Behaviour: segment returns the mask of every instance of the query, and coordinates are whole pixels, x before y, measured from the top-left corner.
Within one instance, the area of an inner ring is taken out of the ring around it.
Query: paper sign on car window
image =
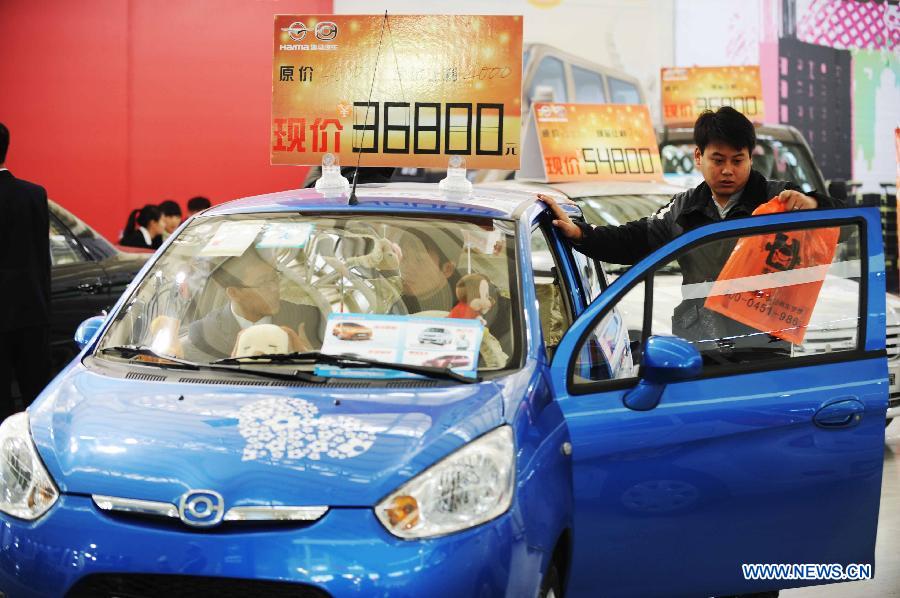
[[[202,256],[207,257],[230,256],[241,256],[254,240],[264,224],[262,220],[251,220],[253,221],[226,222],[221,225],[214,235],[198,254]]]
[[[259,249],[268,248],[304,248],[310,237],[315,225],[311,223],[269,223],[255,247]]]
[[[479,320],[444,318],[422,318],[410,316],[342,313],[331,313],[327,320],[322,352],[334,355],[356,356],[386,362],[454,369],[458,373],[472,377],[476,375],[478,358],[484,330],[483,325]],[[387,370],[356,370],[331,366],[316,366],[316,373],[324,376],[382,378],[416,377],[412,374]]]

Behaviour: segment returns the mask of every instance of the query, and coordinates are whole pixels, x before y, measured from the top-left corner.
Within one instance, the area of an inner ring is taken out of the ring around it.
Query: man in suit
[[[252,247],[242,255],[228,259],[211,274],[212,278],[224,291],[230,302],[191,324],[188,330],[188,340],[183,344],[185,357],[195,361],[203,361],[231,356],[240,331],[256,324],[272,324],[280,326],[288,333],[292,351],[308,351],[321,346],[322,338],[322,318],[318,307],[281,301],[279,287],[279,275],[276,269],[258,255]]]
[[[4,218],[0,219],[0,286],[4,293],[3,307],[0,311],[0,420],[16,411],[11,393],[12,377],[16,379],[26,408],[47,383],[49,375],[49,321],[50,317],[51,267],[49,244],[49,212],[46,192],[44,188],[13,176],[5,166],[10,137],[8,128],[0,122],[0,204],[4,211]]]

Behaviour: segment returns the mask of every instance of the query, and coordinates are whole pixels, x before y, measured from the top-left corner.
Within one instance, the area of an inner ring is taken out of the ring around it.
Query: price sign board
[[[276,15],[274,25],[273,93],[270,138],[271,164],[320,164],[325,153],[334,153],[343,165],[355,165],[361,152],[363,166],[446,167],[451,155],[465,157],[467,168],[518,169],[520,152],[522,53],[522,18],[518,16],[412,15]]]
[[[661,68],[661,79],[663,122],[666,126],[693,125],[699,115],[705,110],[715,111],[722,106],[731,106],[755,122],[762,122],[764,118],[764,110],[760,70],[758,66],[726,66],[718,67]]]
[[[655,134],[648,107],[644,105],[610,104],[569,104],[535,103],[533,107],[533,122],[526,128],[523,162],[520,178],[542,180],[548,182],[617,180],[622,181],[663,181],[663,173]]]

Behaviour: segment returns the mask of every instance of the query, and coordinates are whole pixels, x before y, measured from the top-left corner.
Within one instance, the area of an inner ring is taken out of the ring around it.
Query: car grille
[[[162,596],[171,597],[197,598],[213,596],[217,598],[243,598],[249,596],[264,596],[274,598],[286,597],[297,598],[331,598],[328,593],[309,585],[257,580],[174,575],[130,574],[95,574],[84,577],[65,595],[69,598],[154,598]]]

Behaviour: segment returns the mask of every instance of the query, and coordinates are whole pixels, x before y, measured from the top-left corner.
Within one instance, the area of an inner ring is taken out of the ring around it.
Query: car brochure
[[[395,363],[452,369],[462,375],[476,377],[480,346],[483,338],[484,326],[479,319],[431,318],[402,315],[359,314],[351,313],[333,313],[328,316],[322,349],[323,353]],[[390,370],[378,370],[322,365],[318,365],[315,371],[317,375],[333,377],[398,378],[419,377],[415,374]]]

